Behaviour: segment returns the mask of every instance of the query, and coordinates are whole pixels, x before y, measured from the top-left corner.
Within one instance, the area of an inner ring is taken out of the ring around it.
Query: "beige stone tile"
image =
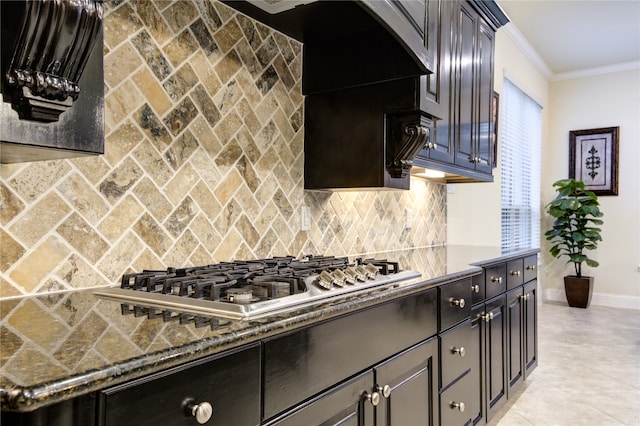
[[[143,65],[143,61],[134,47],[129,43],[125,43],[110,52],[104,57],[104,82],[108,84],[109,88],[114,89],[124,81],[126,76],[133,74],[139,68]],[[114,92],[110,92],[109,95],[112,96]]]
[[[170,180],[173,174],[173,170],[167,160],[167,158],[156,151],[150,143],[144,143],[138,145],[132,153],[133,157],[142,168],[145,175],[158,185],[162,186]]]
[[[11,283],[5,280],[3,276],[0,276],[0,301],[4,298],[19,296],[25,294],[21,290],[17,288]],[[8,312],[4,312],[5,307],[3,305],[0,309],[0,319]]]
[[[9,276],[14,282],[22,287],[28,292],[35,290],[46,277],[68,254],[69,250],[65,244],[57,237],[51,236],[36,247],[26,255],[20,258]]]
[[[39,161],[29,163],[11,178],[8,182],[8,186],[20,196],[24,200],[28,202],[34,202],[41,196],[50,189],[71,170],[70,166],[64,161],[56,160],[54,161]]]
[[[198,15],[198,11],[193,3],[194,2],[182,1],[178,1],[173,3],[166,9],[162,11],[162,16],[163,16],[174,33],[177,33],[192,22]]]
[[[151,0],[138,0],[132,4],[141,20],[151,35],[159,44],[163,44],[173,36],[173,34],[158,10],[156,6],[160,6],[164,2],[160,2]]]
[[[111,132],[105,139],[105,153],[104,157],[112,166],[116,166],[122,159],[130,153],[139,142],[143,139],[144,135],[131,120],[127,120]]]
[[[201,52],[196,52],[193,57],[190,58],[190,63],[195,72],[198,76],[200,82],[211,96],[215,95],[220,89],[222,84],[218,78],[212,64],[216,61],[211,61]]]
[[[155,113],[161,116],[165,114],[172,106],[172,102],[162,86],[158,82],[154,75],[148,69],[143,67],[131,77],[132,79]]]
[[[0,244],[2,249],[0,251],[0,271],[5,272],[26,253],[26,249],[17,241],[3,229],[0,229]],[[10,286],[6,287],[7,295],[12,292]]]
[[[188,58],[199,49],[199,45],[197,41],[189,30],[183,30],[180,34],[169,41],[162,49],[167,59],[176,67],[183,63]]]
[[[141,178],[143,174],[139,167],[134,161],[127,157],[118,167],[113,170],[111,174],[104,179],[100,184],[100,191],[112,204],[116,204],[119,199]]]
[[[190,227],[195,236],[209,253],[213,252],[220,243],[221,241],[221,237],[204,215],[202,213],[195,217]]]
[[[163,259],[166,264],[178,267],[193,266],[189,264],[189,258],[192,252],[195,250],[199,243],[191,231],[187,229],[184,233],[180,235],[176,242],[167,253]]]
[[[107,281],[96,271],[92,265],[86,262],[80,257],[80,256],[73,254],[55,271],[55,275],[62,281],[72,288],[83,288],[99,286],[110,284],[112,283]]]
[[[68,177],[57,186],[58,191],[62,194],[66,201],[91,224],[95,225],[108,213],[109,207],[95,188],[84,180],[77,172]],[[65,207],[60,209],[60,214],[68,212],[68,208]]]
[[[222,205],[217,201],[208,187],[202,182],[198,182],[194,187],[190,194],[198,205],[205,216],[210,221],[218,215],[222,209]]]
[[[141,215],[144,210],[143,206],[131,195],[126,195],[109,213],[98,225],[98,229],[103,236],[111,242],[113,242],[118,239],[135,220]]]
[[[111,248],[97,266],[101,272],[111,281],[103,284],[114,284],[120,279],[121,275],[125,273],[131,261],[137,254],[143,250],[143,246],[139,238],[132,232],[127,232],[118,242],[115,246]]]
[[[77,213],[73,213],[70,217],[57,227],[56,231],[61,236],[83,256],[93,263],[96,263],[106,252],[109,248],[108,243],[96,232],[94,228],[81,217]]]
[[[225,205],[237,190],[242,183],[242,178],[236,170],[231,170],[218,186],[214,189],[214,194],[218,200],[221,204]]]
[[[112,10],[109,13],[105,14],[104,21],[104,43],[108,48],[113,49],[125,40],[128,36],[130,34],[134,33],[140,29],[142,25],[130,4],[126,3]]]
[[[128,80],[121,84],[118,88],[113,90],[105,100],[105,122],[110,126],[115,128],[132,112],[141,107],[145,101],[144,97],[138,90],[134,83]]]
[[[171,211],[173,207],[170,201],[165,197],[165,193],[158,188],[148,177],[144,177],[133,189],[135,196],[148,212],[150,214],[158,221],[163,221],[165,218]]]
[[[231,78],[241,69],[242,65],[241,59],[235,51],[236,50],[231,50],[222,58],[217,63],[214,68],[216,74],[219,80],[223,85],[228,83]]]
[[[4,182],[0,182],[0,224],[4,226],[12,220],[16,216],[24,210],[25,206],[23,202],[12,192],[10,188],[5,185]]]
[[[31,341],[37,344],[45,351],[50,352],[54,350],[59,341],[64,339],[70,330],[67,326],[52,316],[40,305],[30,299],[26,299],[22,304],[12,311],[11,315],[6,320],[8,325]]]
[[[224,53],[228,52],[243,36],[243,34],[238,23],[235,19],[231,19],[225,23],[214,35],[216,43]]]
[[[181,202],[184,197],[200,180],[199,176],[193,167],[188,163],[175,174],[173,178],[165,187],[164,194],[170,200],[172,204],[177,205]]]
[[[227,261],[232,260],[236,258],[236,253],[240,245],[243,241],[241,236],[234,230],[233,230],[223,236],[222,243],[219,245],[214,254],[214,258],[218,261]]]
[[[168,251],[172,244],[172,240],[165,230],[148,214],[144,214],[135,224],[133,229],[138,235],[147,245],[150,248],[159,256],[163,256]]]

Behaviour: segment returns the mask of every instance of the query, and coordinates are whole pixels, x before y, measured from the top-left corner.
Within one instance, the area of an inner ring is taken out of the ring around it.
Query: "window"
[[[510,81],[505,78],[501,98],[502,107],[501,122],[501,160],[500,164],[502,180],[501,189],[501,245],[503,250],[513,250],[532,247],[539,247],[540,231],[540,181],[541,135],[541,107],[532,99]]]

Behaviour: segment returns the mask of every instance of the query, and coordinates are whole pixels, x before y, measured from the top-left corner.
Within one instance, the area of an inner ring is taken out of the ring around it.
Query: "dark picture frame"
[[[493,149],[492,167],[497,167],[498,137],[499,106],[499,93],[494,91],[492,99],[492,123],[493,127],[492,138],[492,151]]]
[[[593,192],[598,195],[618,195],[618,175],[619,127],[609,127],[581,130],[573,130],[569,132],[569,177],[583,181],[585,185],[585,189]]]

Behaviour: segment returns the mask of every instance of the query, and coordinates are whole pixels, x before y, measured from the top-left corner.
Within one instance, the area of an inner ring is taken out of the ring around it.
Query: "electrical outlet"
[[[454,194],[455,192],[455,188],[454,184],[447,184],[446,186],[448,195],[449,194]]]
[[[301,209],[301,231],[310,231],[311,219],[310,207],[306,206],[302,206]]]
[[[413,217],[413,213],[412,209],[408,208],[406,208],[405,211],[405,229],[409,229],[412,228]]]

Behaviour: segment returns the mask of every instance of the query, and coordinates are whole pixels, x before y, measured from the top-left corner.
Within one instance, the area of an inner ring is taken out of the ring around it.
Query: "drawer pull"
[[[466,353],[466,352],[464,347],[456,348],[458,347],[454,347],[451,349],[451,353],[453,354],[457,354],[461,357],[464,357]]]
[[[384,385],[384,387],[382,387],[378,385],[376,389],[378,393],[380,393],[383,397],[388,398],[391,394],[391,387],[388,385]]]
[[[517,270],[515,271],[510,271],[510,274],[513,276],[519,276],[521,275],[521,271]]]
[[[527,265],[525,269],[527,270],[531,270],[532,271],[536,269],[536,266],[534,265]]]
[[[194,417],[199,424],[204,424],[208,422],[211,418],[213,413],[213,409],[211,403],[207,402],[196,403],[194,399],[189,399],[185,402],[184,406],[188,415]]]
[[[494,315],[491,311],[490,313],[486,314],[483,314],[479,315],[479,317],[480,319],[486,321],[484,322],[488,322],[492,320]]]
[[[373,406],[377,406],[379,404],[380,400],[380,394],[377,392],[372,392],[370,395],[369,393],[365,391],[363,395]]]
[[[475,293],[479,293],[480,291],[480,286],[476,284],[472,286],[472,291]]]
[[[502,277],[492,277],[491,280],[492,282],[497,283],[502,283]]]
[[[460,412],[464,412],[465,410],[465,404],[462,402],[459,403],[455,402],[451,402],[450,404],[450,408],[454,410],[459,410]]]
[[[459,299],[455,299],[451,298],[450,300],[450,304],[453,306],[457,306],[462,309],[463,308],[465,307],[465,302],[464,298]]]

